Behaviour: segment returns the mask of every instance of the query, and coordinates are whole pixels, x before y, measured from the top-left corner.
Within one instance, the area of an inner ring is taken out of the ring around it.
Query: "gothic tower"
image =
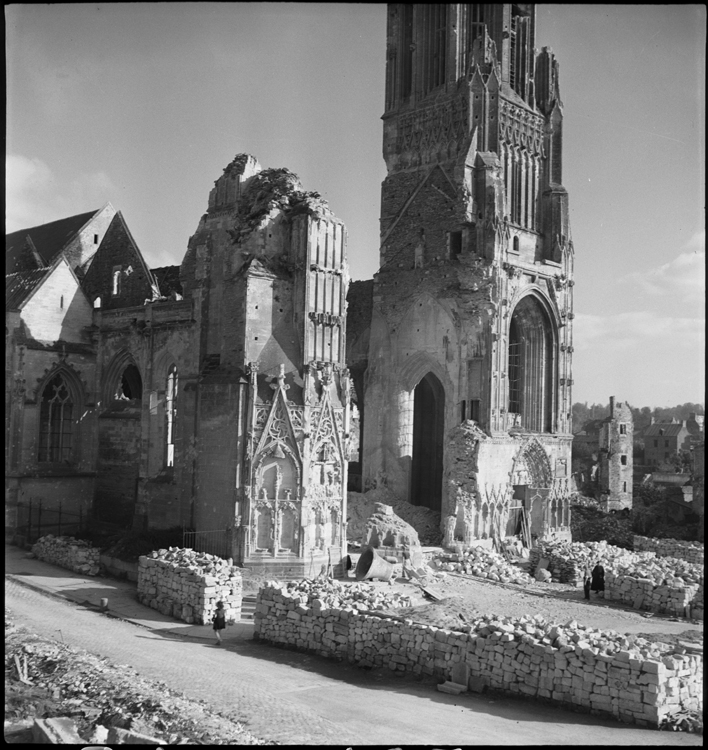
[[[613,395],[609,400],[610,414],[602,423],[599,434],[598,469],[598,479],[600,498],[604,500],[608,510],[618,510],[631,509],[633,500],[633,417],[630,405],[626,402],[618,402]]]
[[[196,463],[191,524],[198,530],[231,529],[230,556],[247,567],[289,577],[318,574],[322,565],[339,563],[345,550],[349,375],[345,365],[345,301],[349,277],[346,255],[346,230],[317,193],[304,191],[297,177],[287,169],[262,169],[254,157],[241,153],[228,165],[210,193],[208,208],[191,240],[180,271],[184,293],[194,300],[200,364],[193,458]]]
[[[550,48],[535,52],[535,9],[531,4],[390,4],[388,8],[386,83],[383,147],[387,170],[381,193],[380,267],[375,279],[364,409],[363,481],[368,486],[383,482],[402,497],[440,511],[446,542],[503,536],[517,532],[526,514],[534,535],[569,533],[568,487],[570,459],[573,251],[568,222],[567,194],[562,184],[562,106],[558,85],[558,67]]]

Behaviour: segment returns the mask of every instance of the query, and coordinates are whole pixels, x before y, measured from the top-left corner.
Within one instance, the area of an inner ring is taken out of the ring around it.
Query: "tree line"
[[[650,424],[653,416],[655,422],[670,421],[675,418],[680,421],[686,421],[691,414],[704,415],[705,411],[702,404],[687,402],[683,404],[671,407],[630,407],[633,415],[635,434],[640,434]],[[594,419],[603,419],[609,416],[610,411],[609,402],[605,404],[591,404],[578,402],[572,405],[572,432],[577,433],[581,431],[586,423]]]

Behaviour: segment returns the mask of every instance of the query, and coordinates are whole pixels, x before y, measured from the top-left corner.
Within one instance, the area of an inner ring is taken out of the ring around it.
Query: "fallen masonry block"
[[[137,744],[160,745],[164,742],[157,738],[147,735],[117,727],[111,727],[108,732],[107,744]]]
[[[35,719],[32,729],[32,734],[33,742],[37,744],[86,744],[77,731],[73,720],[67,717],[57,717],[46,719]]]
[[[454,682],[447,681],[437,685],[438,691],[450,694],[458,695],[458,694],[469,691],[467,690],[469,689],[465,686],[454,683]]]
[[[487,684],[483,678],[475,676],[471,676],[468,681],[468,685],[469,689],[480,694],[484,692],[487,686]]]

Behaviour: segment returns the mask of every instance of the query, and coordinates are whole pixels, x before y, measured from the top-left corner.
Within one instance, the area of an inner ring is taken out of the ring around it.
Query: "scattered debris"
[[[129,665],[113,665],[103,658],[36,635],[15,622],[11,612],[5,609],[5,722],[6,734],[16,727],[24,729],[35,719],[70,718],[85,743],[104,742],[111,728],[127,729],[140,734],[159,737],[163,744],[269,744],[248,732],[238,720],[220,714],[168,688],[165,683],[144,679]]]
[[[527,573],[519,567],[509,562],[499,553],[480,547],[472,547],[467,550],[461,550],[455,553],[441,553],[434,556],[434,561],[440,570],[474,575],[494,581],[505,583],[513,583],[521,585],[528,585],[532,581]]]
[[[662,730],[681,731],[703,735],[703,717],[701,712],[690,710],[683,710],[678,713],[666,716],[662,721],[658,729]]]

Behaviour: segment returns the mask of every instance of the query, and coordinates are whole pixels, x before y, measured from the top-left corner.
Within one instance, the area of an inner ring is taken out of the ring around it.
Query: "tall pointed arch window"
[[[531,295],[522,299],[516,307],[512,316],[509,332],[507,370],[508,378],[508,411],[514,418],[514,423],[528,430],[536,432],[552,432],[554,381],[554,338],[550,320],[537,299]]]
[[[62,374],[58,374],[49,381],[43,390],[40,405],[40,427],[38,461],[55,463],[68,462],[72,459],[74,405],[70,391]]]
[[[169,370],[166,383],[165,400],[165,417],[166,421],[165,434],[166,456],[166,467],[174,467],[174,455],[175,435],[177,411],[176,408],[176,402],[178,390],[178,374],[176,366],[172,365]]]

